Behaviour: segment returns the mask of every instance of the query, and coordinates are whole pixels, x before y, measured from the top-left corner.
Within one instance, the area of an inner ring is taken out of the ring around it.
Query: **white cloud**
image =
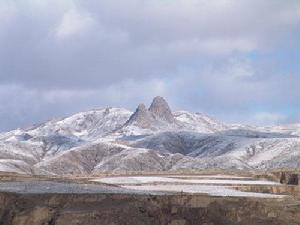
[[[266,111],[271,107],[275,111],[287,107],[292,111],[300,104],[299,69],[295,64],[299,54],[300,1],[296,0],[281,1],[239,0],[124,0],[28,0],[0,1],[0,84],[20,84],[27,90],[10,88],[0,93],[0,109],[9,112],[33,112],[20,114],[29,121],[51,115],[81,110],[87,106],[111,104],[116,106],[128,104],[130,106],[141,100],[148,100],[155,95],[164,95],[179,109],[199,110],[217,115],[223,113],[225,119],[232,115],[232,122],[239,114],[244,121],[257,110]],[[28,109],[28,101],[35,105],[36,113]],[[277,120],[269,115],[269,121]],[[22,97],[15,93],[25,93]],[[10,124],[15,124],[13,116]],[[13,99],[9,104],[6,99]]]
[[[16,5],[15,6],[14,2],[8,1],[0,1],[0,29],[2,25],[9,22],[13,17],[17,15],[17,10],[18,12]]]
[[[55,30],[55,34],[58,39],[66,39],[76,35],[78,35],[92,28],[93,25],[95,21],[94,20],[90,14],[86,13],[82,13],[75,9],[70,9],[64,14],[62,19],[60,23],[56,28]]]
[[[165,83],[160,80],[154,79],[141,82],[130,80],[105,87],[101,89],[83,89],[79,90],[73,89],[41,89],[29,88],[19,85],[6,85],[0,84],[0,119],[1,121],[0,132],[4,130],[10,130],[19,127],[31,126],[33,124],[45,121],[51,118],[66,116],[81,111],[89,110],[93,108],[101,108],[109,106],[131,108],[133,111],[137,105],[142,102],[149,104],[153,97],[157,95],[165,96]]]
[[[233,39],[226,38],[222,39],[218,38],[198,39],[197,38],[193,39],[181,40],[170,42],[167,46],[168,51],[179,53],[197,53],[211,55],[226,55],[230,54],[234,52],[250,52],[256,50],[257,48],[255,41],[244,39],[237,39],[231,38]]]

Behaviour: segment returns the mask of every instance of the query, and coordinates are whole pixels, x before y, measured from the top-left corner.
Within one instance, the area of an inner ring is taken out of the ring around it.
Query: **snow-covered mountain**
[[[300,166],[300,124],[269,127],[261,127],[225,124],[204,114],[184,111],[172,112],[167,102],[161,97],[155,97],[149,108],[142,104],[138,106],[135,112],[120,108],[108,108],[83,112],[61,119],[56,119],[25,129],[19,129],[0,134],[0,171],[5,171],[22,173],[51,174],[78,174],[82,175],[105,172],[136,171],[173,170],[182,169],[227,168],[245,169],[247,168],[256,169],[288,167],[292,168]]]

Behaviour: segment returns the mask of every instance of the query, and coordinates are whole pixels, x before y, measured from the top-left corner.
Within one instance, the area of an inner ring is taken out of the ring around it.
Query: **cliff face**
[[[299,173],[291,172],[281,172],[280,175],[280,183],[290,185],[299,185],[300,175]]]
[[[164,224],[175,225],[255,225],[259,224],[268,225],[299,225],[300,217],[300,206],[293,204],[285,204],[284,200],[264,200],[236,198],[221,198],[199,195],[171,195],[157,196],[125,194],[45,194],[41,195],[37,194],[18,194],[0,193],[0,225],[95,225],[160,225]]]
[[[176,121],[168,104],[163,98],[158,96],[154,98],[148,110],[144,104],[140,104],[135,111],[124,125],[128,129],[128,126],[133,125],[143,129],[157,130],[161,129],[165,129],[171,126],[175,128],[176,126]]]

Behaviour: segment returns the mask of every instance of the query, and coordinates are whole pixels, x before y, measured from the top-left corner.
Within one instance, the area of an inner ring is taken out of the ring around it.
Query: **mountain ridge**
[[[248,168],[257,169],[262,169],[288,167],[294,168],[300,166],[300,139],[296,134],[300,133],[300,125],[265,127],[252,127],[241,125],[232,125],[223,123],[201,113],[193,113],[186,111],[179,111],[173,112],[164,98],[157,96],[153,100],[148,109],[144,104],[140,104],[133,113],[128,109],[107,107],[106,108],[77,113],[68,117],[52,120],[24,129],[18,129],[5,133],[0,133],[0,171],[5,171],[22,173],[49,174],[76,174],[85,175],[104,172],[169,170],[186,169],[227,168],[244,169]],[[68,162],[69,168],[63,162]]]

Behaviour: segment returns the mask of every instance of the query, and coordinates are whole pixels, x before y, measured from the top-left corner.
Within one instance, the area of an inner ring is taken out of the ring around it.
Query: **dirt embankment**
[[[282,199],[259,199],[216,197],[197,195],[164,195],[158,196],[127,194],[20,194],[0,193],[0,225],[100,225],[159,225],[163,224],[180,225],[274,225],[300,225],[300,205],[290,200]]]

